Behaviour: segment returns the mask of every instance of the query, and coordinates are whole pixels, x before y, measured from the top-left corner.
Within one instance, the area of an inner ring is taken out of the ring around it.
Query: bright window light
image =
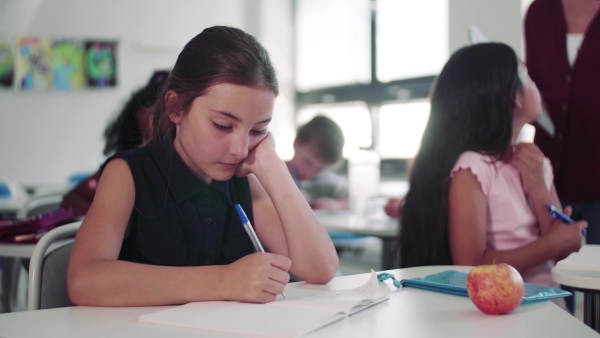
[[[383,105],[379,112],[379,153],[382,159],[391,158],[409,159],[414,157],[419,149],[422,136],[429,117],[430,107],[429,101],[418,101],[416,102]]]
[[[377,0],[377,77],[379,81],[384,82],[401,79],[433,75],[438,74],[449,56],[449,37],[448,0],[429,0],[425,1],[403,0]]]
[[[315,105],[302,108],[298,113],[297,122],[297,126],[303,125],[317,115],[323,115],[329,117],[339,125],[343,132],[345,140],[345,145],[343,151],[343,157],[349,158],[358,151],[360,147],[369,147],[372,143],[372,131],[370,114],[366,105],[364,102],[351,102],[351,103],[328,105]]]
[[[332,86],[359,83],[367,83],[371,82],[370,67],[371,59],[370,54],[371,50],[370,0],[298,0],[296,21],[297,33],[297,56],[296,83],[298,90],[303,91]]]

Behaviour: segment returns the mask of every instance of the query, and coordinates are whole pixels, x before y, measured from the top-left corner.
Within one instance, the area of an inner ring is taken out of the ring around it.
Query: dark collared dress
[[[247,178],[234,177],[226,181],[213,181],[209,186],[196,177],[183,163],[181,159],[169,142],[157,141],[147,146],[120,152],[107,160],[105,164],[115,158],[123,158],[128,164],[134,179],[135,191],[135,205],[129,220],[126,233],[119,256],[119,260],[166,266],[196,266],[229,264],[244,256],[254,252],[253,246],[240,221],[235,212],[234,203],[240,203],[251,221],[253,220],[250,190]]]

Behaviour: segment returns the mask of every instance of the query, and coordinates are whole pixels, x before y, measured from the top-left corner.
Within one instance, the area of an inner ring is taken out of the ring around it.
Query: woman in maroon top
[[[586,241],[590,244],[600,244],[600,14],[600,0],[534,0],[530,6],[525,19],[525,39],[526,61],[530,76],[537,84],[554,127],[552,135],[538,124],[534,142],[551,160],[554,168],[556,189],[563,205],[570,204],[573,208],[572,219],[586,219],[589,224]]]
[[[600,244],[600,143],[600,18],[599,14],[600,0],[535,0],[530,7],[525,20],[526,60],[531,78],[535,81],[542,95],[550,117],[555,127],[554,136],[538,126],[534,141],[553,162],[558,193],[560,198],[574,206],[573,215],[588,219],[589,225],[587,243]],[[586,205],[591,205],[596,209],[596,219],[592,220],[581,214]],[[574,50],[569,57],[569,49]]]

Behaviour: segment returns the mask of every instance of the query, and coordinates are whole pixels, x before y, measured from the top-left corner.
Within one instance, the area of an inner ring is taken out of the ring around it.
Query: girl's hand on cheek
[[[270,132],[255,146],[249,151],[248,155],[237,167],[235,175],[238,177],[242,177],[246,176],[251,173],[256,173],[260,168],[261,164],[265,163],[272,156],[277,156],[275,150],[275,140]]]

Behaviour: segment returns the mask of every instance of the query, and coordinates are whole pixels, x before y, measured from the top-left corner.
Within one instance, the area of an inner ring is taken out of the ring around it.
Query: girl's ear
[[[173,90],[169,90],[165,95],[165,105],[167,113],[170,119],[173,123],[177,125],[181,122],[182,118],[181,114],[173,112],[171,108],[171,107],[178,106],[176,102],[180,99],[179,98],[178,94],[174,91]]]
[[[522,109],[524,100],[523,93],[522,91],[517,91],[515,97],[515,109]]]

